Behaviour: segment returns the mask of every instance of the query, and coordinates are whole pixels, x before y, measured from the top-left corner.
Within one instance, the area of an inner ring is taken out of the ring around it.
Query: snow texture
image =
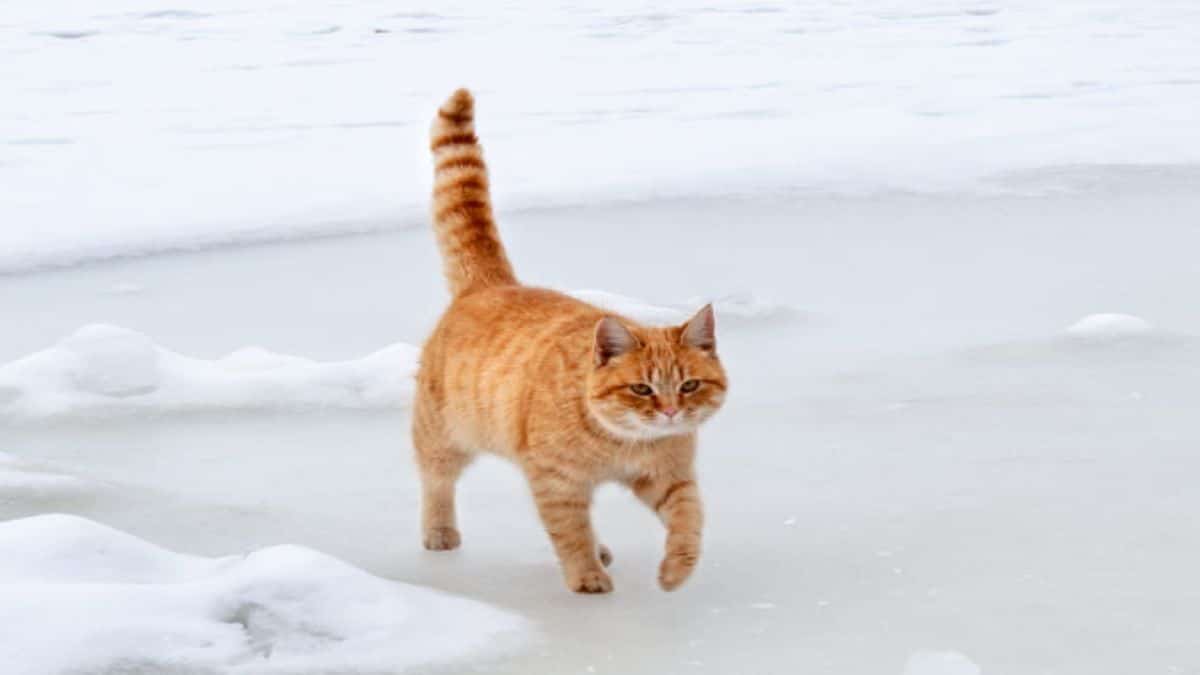
[[[88,482],[45,463],[26,461],[7,453],[0,452],[0,495],[7,499],[28,499],[67,496],[85,492],[92,488]]]
[[[298,546],[274,546],[245,555],[213,559],[175,553],[84,518],[64,515],[45,515],[0,523],[0,624],[5,627],[0,653],[6,672],[39,675],[66,673],[288,673],[302,667],[308,672],[402,672],[413,667],[478,658],[511,648],[527,637],[528,627],[520,618],[480,603],[374,577],[329,556]]]
[[[0,277],[0,296],[13,320],[0,333],[5,409],[0,435],[9,489],[0,487],[0,519],[68,511],[207,560],[287,543],[325,552],[379,576],[443,590],[517,612],[546,638],[490,661],[485,652],[442,671],[532,675],[574,673],[799,672],[903,673],[905,668],[1012,674],[1170,672],[1200,665],[1193,618],[1200,599],[1189,584],[1200,561],[1194,521],[1200,328],[1190,290],[1198,284],[1195,172],[1091,168],[1065,177],[1082,191],[1035,196],[891,195],[695,201],[553,209],[506,217],[501,225],[521,279],[595,290],[581,296],[642,321],[680,321],[709,299],[716,302],[720,351],[733,383],[727,406],[702,432],[697,465],[706,511],[705,551],[695,577],[677,593],[663,594],[655,582],[663,545],[661,523],[625,490],[606,485],[595,494],[595,528],[615,555],[613,596],[581,599],[567,592],[519,470],[488,457],[473,464],[460,483],[461,550],[437,555],[420,547],[420,486],[412,457],[403,384],[411,359],[390,360],[357,379],[359,354],[425,337],[447,302],[432,236],[425,230],[156,256]],[[1098,309],[1141,317],[1153,331],[1114,339],[1075,336],[1067,328]],[[260,355],[247,360],[268,368],[226,368],[221,357],[249,341],[315,360]],[[138,329],[91,328],[33,356],[19,358],[97,319]],[[192,616],[204,632],[220,625],[235,609]],[[297,657],[294,672],[317,675],[338,671]],[[45,473],[71,477],[73,486],[38,489]],[[368,405],[348,379],[368,390],[397,392]],[[135,618],[105,609],[98,619],[120,628]],[[614,223],[636,231],[639,246],[629,246]],[[44,644],[47,633],[19,634],[30,647]],[[596,232],[615,232],[597,256]]]
[[[1048,166],[1200,162],[1194,119],[1200,116],[1195,32],[1200,6],[1191,2],[990,2],[873,0],[850,3],[747,3],[736,0],[609,1],[597,8],[535,0],[505,4],[448,0],[433,7],[399,12],[393,2],[218,0],[185,10],[153,0],[112,0],[100,8],[62,0],[7,2],[0,30],[0,82],[5,82],[0,120],[0,271],[155,251],[388,229],[423,222],[430,178],[424,135],[433,108],[454,86],[469,85],[479,93],[481,124],[503,208],[752,192],[985,189],[998,174]]]
[[[93,415],[136,412],[195,411],[209,409],[285,409],[327,407],[360,408],[396,407],[410,400],[417,356],[416,347],[396,343],[355,361],[321,363],[250,346],[213,361],[187,357],[158,346],[143,334],[115,326],[96,324],[81,328],[52,347],[0,367],[0,417],[48,417],[79,413]]]
[[[1197,310],[1200,191],[1200,2],[1160,0],[763,2],[736,1],[456,2],[409,8],[383,0],[217,0],[177,7],[150,0],[6,2],[0,24],[0,449],[0,538],[0,672],[200,675],[281,670],[309,675],[484,671],[505,675],[830,672],[916,675],[1197,673],[1200,454],[1200,315]],[[522,281],[571,289],[588,301],[648,323],[677,323],[711,300],[732,385],[727,406],[702,432],[697,465],[706,514],[704,557],[687,588],[663,595],[654,581],[663,546],[661,524],[626,491],[605,487],[595,494],[596,530],[615,555],[613,597],[568,595],[520,471],[487,457],[474,464],[461,483],[462,550],[436,555],[420,548],[420,489],[406,429],[416,351],[447,302],[427,213],[430,184],[427,126],[434,107],[458,85],[474,89],[504,237]],[[546,639],[503,653],[528,632],[504,607],[534,623]],[[384,577],[441,589],[487,606],[384,581]]]
[[[1153,326],[1144,319],[1126,314],[1114,313],[1087,315],[1066,329],[1069,336],[1086,340],[1109,340],[1151,335],[1154,331]]]

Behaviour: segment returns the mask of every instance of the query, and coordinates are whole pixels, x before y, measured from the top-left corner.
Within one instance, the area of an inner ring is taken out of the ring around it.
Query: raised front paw
[[[601,594],[611,592],[613,588],[613,584],[609,575],[601,569],[592,569],[581,572],[568,574],[567,585],[573,592],[589,594]]]
[[[698,554],[679,554],[666,557],[661,563],[658,580],[661,588],[666,591],[672,591],[679,587],[690,577],[698,562]]]

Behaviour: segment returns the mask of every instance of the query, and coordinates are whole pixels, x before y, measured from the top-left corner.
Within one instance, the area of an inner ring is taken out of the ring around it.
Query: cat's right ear
[[[595,330],[594,349],[595,366],[604,366],[613,358],[633,350],[638,346],[637,338],[618,320],[613,317],[605,317],[598,322]]]

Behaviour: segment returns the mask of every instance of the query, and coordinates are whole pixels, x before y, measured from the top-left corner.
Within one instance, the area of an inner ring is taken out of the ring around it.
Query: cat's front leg
[[[696,480],[690,474],[654,478],[644,477],[632,482],[631,486],[639,498],[654,510],[666,527],[667,531],[665,554],[659,569],[659,584],[664,590],[671,591],[682,585],[691,575],[698,563],[701,551],[701,535],[703,524],[702,505]]]
[[[613,584],[600,559],[608,551],[597,544],[590,517],[592,486],[581,481],[564,480],[565,472],[560,469],[539,470],[531,467],[527,472],[539,514],[555,548],[568,588],[579,593],[607,593],[613,590]]]

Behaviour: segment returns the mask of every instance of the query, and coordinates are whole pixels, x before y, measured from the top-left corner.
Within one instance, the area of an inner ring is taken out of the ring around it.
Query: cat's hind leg
[[[447,439],[437,420],[431,419],[419,409],[414,410],[413,443],[422,485],[422,536],[424,549],[433,550],[450,550],[458,548],[461,543],[461,536],[457,526],[455,495],[456,484],[464,469],[473,459],[473,455],[457,447]]]

